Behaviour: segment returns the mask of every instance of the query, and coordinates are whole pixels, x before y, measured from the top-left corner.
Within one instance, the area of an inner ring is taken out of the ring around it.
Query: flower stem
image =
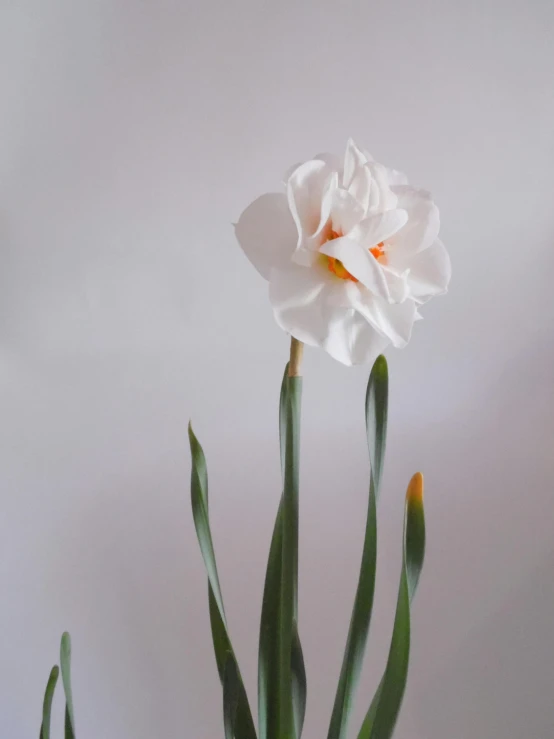
[[[288,373],[288,377],[301,377],[301,366],[303,355],[304,344],[293,337],[291,337],[290,357]]]

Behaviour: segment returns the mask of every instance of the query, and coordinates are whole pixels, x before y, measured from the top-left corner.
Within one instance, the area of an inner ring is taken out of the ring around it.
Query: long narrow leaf
[[[272,536],[265,578],[260,625],[258,663],[258,719],[260,739],[277,739],[279,702],[279,678],[278,669],[279,659],[280,607],[280,595],[282,544],[282,496],[281,496]],[[285,472],[288,390],[288,363],[286,364],[281,385],[279,407],[279,433],[281,472],[283,479]]]
[[[279,645],[275,635],[279,633],[282,536],[281,500],[272,538],[265,581],[260,632],[258,681],[259,691],[259,739],[273,739],[277,736],[279,697],[279,687],[277,671],[279,655],[278,651]],[[295,735],[298,739],[301,735],[305,715],[307,690],[304,661],[296,621],[293,624],[291,660],[292,700]]]
[[[235,739],[237,709],[240,697],[240,679],[236,667],[236,662],[232,654],[229,653],[224,665],[223,690],[223,710],[225,739]],[[240,733],[236,738],[240,739]]]
[[[423,502],[423,476],[417,472],[410,481],[407,492],[404,531],[403,560],[395,619],[389,655],[385,672],[359,733],[358,739],[391,739],[404,695],[408,672],[411,631],[411,620],[410,607],[414,597],[424,561],[425,545],[425,526]]]
[[[260,630],[258,679],[258,706],[260,739],[275,739],[279,738],[282,705],[281,692],[283,677],[281,670],[282,622],[284,611],[282,607],[283,521],[284,494],[282,495],[274,527],[265,579]],[[292,612],[291,648],[287,671],[290,684],[290,699],[295,737],[300,737],[304,721],[307,689],[304,662],[297,626],[298,610],[298,489],[292,500]],[[284,483],[286,478],[287,458],[287,435],[291,426],[291,408],[289,396],[288,364],[285,368],[281,389],[279,411],[279,429],[281,466]],[[298,400],[296,421],[299,422],[300,382],[296,377],[294,382]],[[293,439],[298,432],[293,430]]]
[[[294,733],[294,718],[292,692],[291,660],[295,619],[295,601],[297,592],[298,542],[299,445],[300,423],[300,406],[302,382],[301,377],[289,377],[287,381],[286,426],[285,449],[284,482],[282,513],[282,540],[280,604],[279,663],[279,708],[278,733],[279,739],[289,739]]]
[[[376,506],[380,485],[386,445],[388,390],[388,370],[385,357],[381,355],[376,360],[371,371],[366,392],[366,427],[371,468],[367,516],[361,566],[343,661],[327,739],[344,739],[361,670],[370,624],[373,603],[375,584],[377,545],[377,529]]]
[[[281,498],[274,528],[266,572],[262,606],[259,641],[258,672],[258,709],[259,735],[260,739],[277,739],[279,703],[279,677],[278,672],[279,658],[280,606],[281,557],[282,547],[282,500]]]
[[[300,739],[303,728],[305,716],[307,696],[307,682],[304,659],[298,631],[298,626],[296,620],[293,625],[293,636],[291,662],[292,684],[292,694],[293,714],[295,734],[296,739]]]
[[[64,739],[75,739],[75,737],[68,707],[66,706],[65,712],[64,731]]]
[[[194,522],[201,551],[208,576],[209,598],[209,608],[214,650],[220,679],[223,685],[226,660],[233,659],[238,681],[238,700],[236,712],[236,739],[256,739],[256,732],[247,696],[228,633],[222,596],[217,569],[208,513],[208,487],[206,462],[202,448],[189,423],[189,438],[192,460],[191,483],[191,498]]]
[[[56,664],[52,669],[50,673],[45,692],[43,704],[42,723],[40,733],[40,739],[50,739],[51,708],[52,706],[53,697],[59,674],[59,669]]]
[[[291,680],[292,704],[295,734],[296,739],[300,739],[302,732],[305,715],[307,695],[307,682],[303,654],[298,629],[298,551],[299,529],[299,498],[298,490],[294,502],[294,524],[293,529],[295,533],[293,544],[294,559],[293,572],[293,628],[291,650]],[[283,383],[280,399],[280,424],[281,458],[283,481],[285,481],[287,412],[288,392],[288,375],[289,363],[287,363],[284,374]],[[300,410],[300,401],[302,397],[298,396],[298,432],[299,436]],[[294,382],[302,383],[298,378]],[[301,393],[301,384],[298,392]]]
[[[66,700],[65,723],[65,739],[75,739],[75,725],[73,704],[71,682],[71,641],[69,633],[65,632],[62,636],[60,651],[60,662],[62,681]]]

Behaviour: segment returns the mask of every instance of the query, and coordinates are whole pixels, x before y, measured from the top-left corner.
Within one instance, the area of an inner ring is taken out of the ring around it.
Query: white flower
[[[237,238],[250,261],[269,284],[270,299],[277,322],[283,329],[302,342],[323,348],[336,359],[348,365],[371,362],[389,343],[401,348],[409,341],[414,321],[420,318],[417,307],[432,297],[446,292],[451,273],[449,256],[438,237],[439,213],[428,192],[408,186],[405,176],[376,162],[350,140],[347,146],[343,165],[334,155],[323,154],[294,168],[286,179],[286,194],[270,193],[255,200],[242,214],[236,227]]]

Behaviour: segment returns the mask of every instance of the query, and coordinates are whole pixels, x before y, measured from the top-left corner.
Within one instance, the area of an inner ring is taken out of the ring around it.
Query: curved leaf
[[[236,662],[232,654],[229,653],[225,663],[223,675],[223,708],[225,739],[235,739],[237,709],[240,696],[240,678],[237,671]],[[237,738],[240,739],[240,734]]]
[[[411,479],[407,491],[404,530],[403,560],[394,626],[389,654],[385,672],[358,735],[358,739],[388,739],[392,736],[403,698],[408,674],[411,628],[410,605],[414,597],[423,565],[425,549],[425,526],[423,502],[423,476],[417,472]]]
[[[292,722],[295,737],[300,737],[304,720],[306,703],[306,679],[304,663],[297,625],[298,611],[298,490],[296,477],[295,489],[288,489],[288,498],[283,494],[280,501],[272,537],[265,579],[260,630],[258,680],[259,731],[260,739],[277,739],[282,736],[279,732],[291,730],[284,727],[281,711],[284,704],[288,706],[287,722],[290,728]],[[287,364],[281,387],[279,411],[279,430],[282,473],[285,487],[297,472],[298,460],[294,462],[297,471],[290,470],[289,455],[291,451],[290,439],[298,446],[301,381],[297,378],[289,379]],[[287,541],[290,547],[289,576],[292,581],[288,607],[284,608],[282,599],[284,546],[283,523],[285,504],[292,514],[289,530],[292,534]],[[284,659],[283,639],[290,633],[290,645],[288,661]],[[292,404],[289,395],[289,382],[293,387],[294,398]],[[290,617],[290,608],[292,609],[292,621],[287,624],[286,619]],[[286,696],[283,700],[283,687],[286,682]]]
[[[279,643],[276,635],[279,633],[280,615],[280,590],[281,568],[282,534],[281,499],[275,523],[271,542],[265,579],[260,627],[258,665],[258,709],[259,735],[260,739],[278,739],[279,682],[278,677],[279,653]]]
[[[230,658],[234,663],[238,684],[238,700],[236,712],[236,739],[256,739],[256,733],[247,696],[228,633],[224,609],[208,515],[208,486],[206,461],[202,448],[189,423],[189,439],[192,459],[191,482],[191,498],[194,522],[201,551],[208,576],[209,600],[209,608],[213,643],[218,671],[222,685],[224,680],[225,664]]]
[[[287,384],[284,484],[282,508],[282,539],[280,601],[280,629],[277,635],[279,650],[278,672],[279,688],[278,736],[287,739],[293,735],[294,729],[291,665],[293,638],[296,610],[298,562],[298,513],[300,406],[302,383],[302,377],[288,377]]]
[[[305,716],[307,696],[307,680],[304,659],[298,632],[298,627],[296,621],[294,623],[291,662],[292,682],[292,695],[294,726],[296,739],[300,739],[303,728]]]
[[[62,681],[66,700],[65,721],[65,739],[75,739],[75,725],[72,695],[71,680],[71,641],[69,633],[65,632],[62,636],[60,651],[60,662]]]
[[[377,527],[376,508],[382,473],[386,442],[388,397],[388,369],[385,357],[380,355],[374,363],[368,382],[365,407],[367,436],[371,468],[367,517],[360,572],[341,671],[327,739],[344,739],[361,670],[370,624],[374,596],[377,548]]]
[[[59,674],[59,669],[56,664],[52,669],[50,673],[45,692],[43,704],[43,708],[42,721],[40,733],[40,739],[50,739],[51,708],[52,706],[53,697]]]

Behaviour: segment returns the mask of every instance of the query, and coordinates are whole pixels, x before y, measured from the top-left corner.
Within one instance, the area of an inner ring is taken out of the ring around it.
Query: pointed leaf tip
[[[381,354],[377,358],[374,363],[372,370],[372,374],[377,375],[381,377],[386,377],[388,374],[388,365],[385,356]]]
[[[424,479],[421,472],[417,472],[412,477],[407,488],[406,499],[409,504],[422,504],[423,500],[424,486]]]

